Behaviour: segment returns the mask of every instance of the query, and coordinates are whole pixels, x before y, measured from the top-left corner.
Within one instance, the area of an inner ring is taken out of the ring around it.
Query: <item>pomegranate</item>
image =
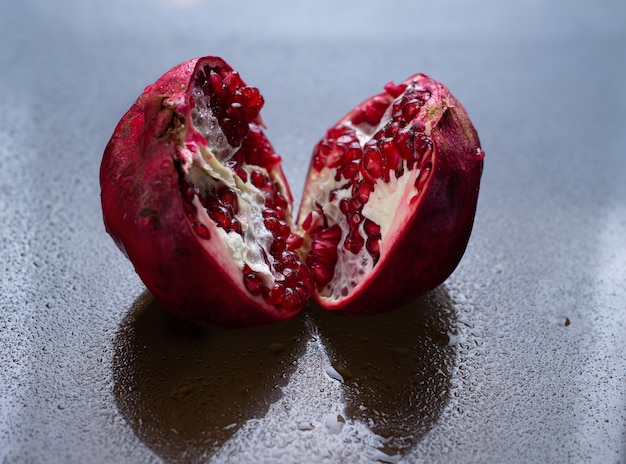
[[[314,295],[316,302],[325,309],[364,314],[395,308],[438,286],[452,273],[463,255],[471,232],[477,201],[484,156],[475,130],[463,107],[443,85],[422,74],[417,74],[398,84],[388,83],[383,92],[364,101],[332,127],[314,150],[297,223],[305,240],[303,251],[316,288]]]
[[[384,92],[365,101],[330,129],[314,151],[297,223],[292,222],[292,196],[281,167],[281,160],[264,134],[260,111],[264,101],[258,89],[246,85],[237,72],[219,57],[202,57],[176,66],[148,87],[119,122],[105,150],[100,172],[102,210],[106,229],[131,262],[147,287],[169,311],[204,326],[238,327],[264,324],[290,318],[300,313],[312,295],[323,308],[351,313],[367,313],[391,309],[440,284],[456,267],[466,247],[474,218],[483,158],[476,133],[463,108],[440,83],[419,74],[398,85],[388,84]]]
[[[106,229],[134,265],[136,271],[151,292],[172,312],[201,325],[231,327],[257,325],[290,318],[302,311],[313,289],[308,269],[296,251],[302,244],[302,238],[292,232],[292,196],[280,165],[280,159],[263,133],[259,112],[264,102],[257,88],[246,85],[237,72],[219,57],[205,57],[188,61],[175,67],[146,89],[120,121],[104,152],[100,174],[102,207]]]

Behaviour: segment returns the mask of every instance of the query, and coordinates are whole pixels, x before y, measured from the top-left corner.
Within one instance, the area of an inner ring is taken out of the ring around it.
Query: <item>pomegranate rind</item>
[[[216,226],[209,221],[210,240],[199,239],[185,216],[179,185],[179,172],[176,166],[180,161],[180,149],[186,143],[203,143],[203,137],[194,129],[190,114],[192,80],[199,66],[209,63],[233,70],[219,57],[204,57],[186,61],[173,68],[146,89],[121,119],[105,149],[100,170],[101,199],[105,228],[116,244],[134,265],[135,270],[148,289],[170,312],[200,325],[222,327],[241,327],[265,324],[295,317],[303,308],[304,304],[291,310],[276,307],[251,294],[245,288],[241,269],[236,266],[218,235]],[[292,197],[279,162],[266,167],[270,178],[279,184],[291,208]],[[255,123],[263,125],[259,117]]]
[[[433,144],[431,173],[419,195],[411,199],[408,195],[397,210],[388,234],[380,242],[380,258],[371,270],[367,272],[347,296],[338,298],[329,298],[316,291],[312,297],[320,307],[349,314],[370,314],[394,309],[413,300],[443,283],[457,267],[466,249],[472,230],[478,198],[484,156],[477,133],[461,103],[451,95],[446,87],[423,73],[407,78],[406,83],[413,81],[430,92],[430,97],[411,124],[425,131]],[[301,225],[311,209],[304,206],[311,204],[308,197],[314,192],[309,180],[316,177],[312,160],[303,194],[303,199],[297,223]],[[346,125],[374,99],[390,99],[389,94],[381,93],[363,102],[338,122],[335,127]]]

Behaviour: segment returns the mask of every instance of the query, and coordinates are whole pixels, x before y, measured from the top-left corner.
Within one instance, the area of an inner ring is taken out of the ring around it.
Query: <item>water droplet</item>
[[[279,343],[271,343],[268,348],[270,353],[274,355],[277,355],[283,352],[285,348],[283,344]]]
[[[341,415],[331,415],[327,416],[325,421],[325,425],[327,429],[330,433],[336,434],[340,433],[344,426],[346,421]]]
[[[343,376],[332,366],[327,366],[325,369],[326,374],[331,378],[338,381],[343,382],[344,380]]]
[[[297,426],[298,430],[305,431],[309,431],[314,429],[316,427],[310,422],[305,422],[299,422]]]
[[[553,317],[553,323],[557,325],[562,327],[566,327],[570,325],[571,321],[570,320],[567,316],[562,315],[558,315]]]

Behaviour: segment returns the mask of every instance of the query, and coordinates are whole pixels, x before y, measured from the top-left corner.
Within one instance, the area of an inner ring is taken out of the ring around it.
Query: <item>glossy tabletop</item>
[[[0,460],[4,462],[123,463],[174,462],[425,462],[465,463],[490,462],[618,463],[626,460],[626,2],[621,1],[375,1],[260,2],[193,0],[84,1],[0,0],[0,405]],[[102,152],[117,122],[145,86],[179,62],[201,55],[221,55],[265,95],[262,115],[298,203],[313,146],[331,124],[386,83],[423,71],[445,84],[464,105],[479,132],[486,159],[474,229],[464,259],[445,284],[402,309],[372,317],[346,318],[311,307],[295,320],[263,328],[234,331],[200,329],[170,317],[153,299],[103,228],[98,173]]]

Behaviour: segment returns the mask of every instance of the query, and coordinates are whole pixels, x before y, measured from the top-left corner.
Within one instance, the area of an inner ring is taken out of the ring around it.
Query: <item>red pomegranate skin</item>
[[[461,103],[451,95],[446,87],[423,73],[407,78],[404,83],[414,81],[429,91],[431,96],[408,126],[429,128],[432,145],[432,164],[431,173],[423,190],[414,200],[401,206],[404,217],[401,224],[394,224],[387,238],[382,239],[380,245],[380,257],[376,265],[345,298],[333,299],[322,296],[319,291],[314,292],[313,298],[320,307],[352,315],[377,313],[394,309],[413,300],[443,283],[455,269],[463,256],[472,230],[477,203],[484,156],[477,133]],[[390,98],[383,93],[363,102],[338,122],[334,127],[340,127],[355,118],[371,101],[380,96]],[[308,211],[301,208],[298,223],[301,224]],[[308,182],[303,193],[304,205],[310,186]],[[314,169],[312,162],[309,172],[309,178]]]
[[[212,239],[217,236],[215,227],[209,229],[212,240],[200,240],[186,217],[178,183],[179,146],[186,143],[203,143],[203,137],[194,130],[189,109],[191,100],[189,87],[197,66],[211,62],[230,70],[230,66],[218,57],[205,57],[187,61],[175,67],[146,89],[119,122],[105,150],[100,170],[101,198],[105,227],[117,245],[132,262],[137,273],[154,296],[172,313],[200,325],[232,328],[265,324],[294,317],[302,310],[304,303],[295,309],[287,310],[269,304],[260,296],[254,296],[244,288],[241,270],[235,266],[220,240]],[[275,181],[281,183],[290,203],[292,198],[278,162],[268,168]]]

